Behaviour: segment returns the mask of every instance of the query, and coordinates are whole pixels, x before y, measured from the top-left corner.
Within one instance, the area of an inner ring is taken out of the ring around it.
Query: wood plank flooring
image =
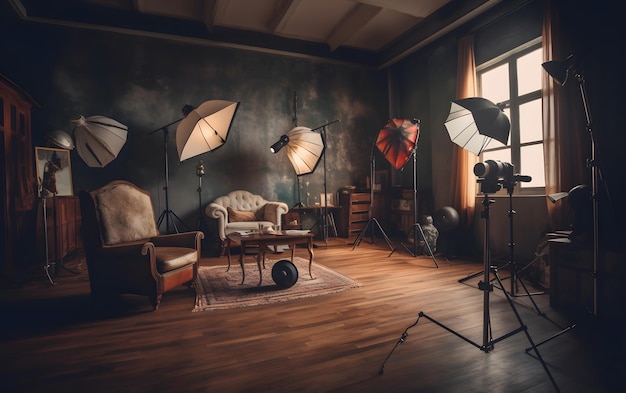
[[[483,342],[484,293],[476,288],[481,277],[460,284],[458,280],[482,269],[482,263],[457,260],[448,261],[438,255],[439,268],[426,256],[412,257],[399,248],[391,257],[384,242],[374,245],[364,241],[357,248],[341,243],[315,249],[315,261],[358,280],[364,286],[337,294],[258,307],[192,313],[195,295],[183,286],[164,295],[159,311],[153,312],[146,297],[123,296],[107,311],[91,307],[86,267],[82,263],[73,266],[83,271],[78,275],[61,272],[56,286],[49,286],[43,275],[21,288],[0,291],[2,313],[0,349],[2,392],[13,392],[435,392],[556,392],[539,360],[523,351],[530,346],[524,331],[498,342],[493,350],[485,353],[422,316],[386,362],[382,376],[378,372],[406,328],[417,320],[420,311],[480,346]],[[625,392],[622,327],[583,322],[578,327],[538,348],[561,392]],[[533,340],[538,343],[572,322],[548,306],[548,295],[533,296],[540,310],[535,309],[527,297],[515,297],[516,307]],[[493,338],[500,337],[520,326],[501,289],[491,292],[489,306]],[[226,265],[226,258],[203,258],[204,265]]]

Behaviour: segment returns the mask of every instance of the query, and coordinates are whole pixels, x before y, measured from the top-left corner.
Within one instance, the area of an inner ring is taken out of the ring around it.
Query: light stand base
[[[497,338],[491,338],[485,341],[481,344],[477,343],[466,337],[421,311],[418,313],[418,317],[416,321],[405,329],[401,336],[383,362],[379,371],[379,375],[383,374],[386,363],[399,345],[405,341],[408,334],[408,330],[417,325],[422,317],[432,322],[445,330],[486,353],[492,351],[497,343],[502,341],[520,332],[524,332],[531,347],[525,350],[527,352],[533,350],[536,357],[540,362],[553,386],[556,392],[561,392],[556,382],[537,348],[539,344],[535,344],[518,312],[512,299],[508,292],[504,291],[505,296],[519,323],[519,327]],[[502,282],[495,267],[491,267],[490,272],[494,275],[494,279],[502,286]],[[483,291],[492,291],[491,286],[482,282],[479,288]],[[488,330],[491,331],[491,325]]]
[[[371,236],[371,244],[374,244],[375,242],[374,228],[371,228],[374,224],[382,235],[390,250],[393,250],[393,246],[390,239],[382,227],[379,221],[375,218],[371,218],[363,229],[359,234],[355,240],[353,244],[353,250],[360,244],[366,233],[369,228],[372,231],[370,232]]]
[[[413,226],[413,231],[414,235],[413,238],[413,249],[410,249],[403,241],[398,244],[403,247],[408,253],[414,257],[420,254],[417,248],[419,247],[417,245],[418,241],[417,234],[417,230],[419,230],[420,235],[426,246],[428,250],[428,255],[432,258],[434,263],[437,268],[439,268],[438,264],[433,251],[426,237],[422,227],[417,221]],[[391,253],[387,256],[391,256],[397,249],[397,247],[393,247]]]
[[[491,282],[490,274],[492,274],[499,285],[503,288],[503,284],[498,274],[497,267],[491,265],[489,238],[490,230],[490,204],[495,202],[489,199],[486,191],[482,202],[484,209],[482,213],[482,217],[485,221],[484,244],[484,261],[483,278],[479,283],[478,287],[483,293],[483,338],[482,345],[471,340],[420,311],[416,322],[406,329],[401,338],[382,364],[379,374],[383,373],[384,366],[399,343],[404,342],[408,329],[417,325],[422,316],[427,319],[470,344],[483,351],[488,352],[494,349],[495,344],[520,332],[524,332],[537,358],[541,363],[549,379],[557,392],[560,392],[559,388],[537,348],[524,323],[511,297],[507,291],[503,291],[509,305],[519,323],[519,327],[495,339],[492,336],[492,329],[490,313],[490,304],[489,297],[494,288]]]
[[[56,283],[52,277],[51,272],[50,274],[50,269],[52,266],[52,265],[47,263],[44,267],[44,272],[48,280],[51,285],[56,285]]]
[[[163,221],[165,220],[167,233],[170,233],[170,222],[173,226],[176,234],[180,232],[176,223],[177,220],[184,228],[189,229],[185,223],[171,210],[165,209],[160,215],[157,222],[157,227],[160,228]]]
[[[45,264],[43,268],[46,276],[48,280],[51,285],[57,285],[52,276],[49,269],[53,266],[50,263],[49,251],[48,234],[48,230],[47,209],[46,202],[47,198],[42,194],[41,201],[42,199],[43,224],[44,231],[45,253]],[[41,193],[42,191],[40,188],[39,192]]]

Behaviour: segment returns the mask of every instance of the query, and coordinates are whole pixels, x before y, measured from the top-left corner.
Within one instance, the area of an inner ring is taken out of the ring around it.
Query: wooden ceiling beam
[[[200,9],[201,15],[201,19],[208,31],[212,30],[214,26],[216,12],[217,6],[217,0],[201,0]]]
[[[332,32],[326,41],[332,51],[334,51],[360,30],[365,25],[375,17],[382,9],[381,7],[373,6],[365,4],[359,4],[354,9],[346,18],[343,22],[338,25]]]
[[[283,29],[293,15],[300,4],[302,0],[278,0],[275,11],[273,17],[269,20],[268,25],[268,29],[270,32],[275,34]]]

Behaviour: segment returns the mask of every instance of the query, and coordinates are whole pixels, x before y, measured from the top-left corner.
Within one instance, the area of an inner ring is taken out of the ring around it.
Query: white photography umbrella
[[[81,116],[76,120],[72,120],[76,125],[74,129],[74,135],[76,143],[76,151],[89,167],[103,167],[115,159],[126,141],[128,127],[112,119],[102,116],[91,116],[87,118]]]
[[[236,111],[240,103],[222,100],[211,100],[203,103],[197,108],[187,105],[182,109],[185,116],[180,123],[176,132],[176,143],[180,162],[193,157],[216,149],[225,143]]]
[[[271,147],[271,151],[275,153],[283,147],[287,149],[287,155],[295,171],[298,176],[308,174],[313,172],[319,162],[320,158],[323,154],[325,148],[321,134],[313,131],[307,127],[295,127],[285,135],[281,136],[281,139]]]

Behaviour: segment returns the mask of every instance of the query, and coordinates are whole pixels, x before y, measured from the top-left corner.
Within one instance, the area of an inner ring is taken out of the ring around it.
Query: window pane
[[[527,103],[520,105],[519,111],[520,115],[520,142],[525,143],[543,140],[542,129],[542,115],[541,100],[537,99]]]
[[[518,95],[523,95],[541,89],[541,79],[542,69],[541,65],[542,61],[542,51],[540,48],[521,57],[517,61]]]
[[[511,161],[511,150],[507,148],[507,149],[498,150],[494,151],[483,152],[483,162],[488,160],[492,160],[510,163]]]
[[[545,187],[544,159],[543,148],[543,144],[537,144],[535,145],[521,147],[520,151],[521,157],[521,165],[522,167],[519,173],[522,175],[532,176],[532,182],[521,182],[520,187]]]
[[[505,101],[509,100],[509,68],[508,64],[504,64],[482,74],[480,80],[482,97],[491,101],[496,104]]]

